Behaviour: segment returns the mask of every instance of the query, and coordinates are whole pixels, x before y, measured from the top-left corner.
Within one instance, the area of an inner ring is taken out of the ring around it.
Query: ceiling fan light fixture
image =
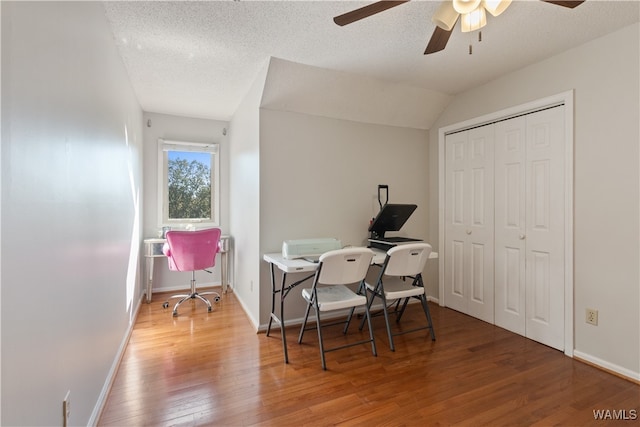
[[[462,15],[461,24],[461,32],[469,32],[473,31],[478,30],[486,25],[486,15],[484,7],[478,7],[478,8],[469,13]]]
[[[463,14],[468,14],[475,10],[480,6],[481,0],[453,0],[452,3],[454,10],[460,14],[465,15]]]
[[[432,18],[432,22],[441,28],[447,31],[451,31],[455,24],[458,18],[459,14],[453,7],[452,2],[448,0],[443,0],[439,7],[434,14]]]
[[[499,15],[505,11],[510,4],[511,4],[512,0],[481,0],[484,7],[489,13],[495,17],[499,16]]]

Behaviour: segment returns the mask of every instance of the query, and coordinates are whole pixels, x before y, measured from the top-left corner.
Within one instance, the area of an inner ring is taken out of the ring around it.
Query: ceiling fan
[[[454,27],[462,15],[462,31],[467,32],[481,28],[486,22],[485,10],[497,17],[510,5],[511,0],[444,0],[434,15],[432,19],[436,26],[424,54],[430,54],[443,50],[446,46]],[[368,17],[410,1],[406,0],[393,1],[389,0],[382,0],[335,17],[334,22],[340,27]],[[541,0],[545,2],[569,8],[575,8],[586,0]]]

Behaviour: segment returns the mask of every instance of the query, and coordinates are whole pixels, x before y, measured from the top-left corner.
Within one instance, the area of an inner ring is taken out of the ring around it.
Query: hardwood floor
[[[640,414],[640,386],[567,357],[555,350],[449,309],[430,304],[437,340],[432,343],[426,330],[396,337],[396,352],[390,352],[382,316],[374,319],[378,356],[373,358],[369,344],[327,353],[327,371],[322,371],[316,333],[308,330],[303,345],[297,345],[298,327],[287,328],[290,363],[284,365],[279,329],[269,337],[256,333],[233,294],[228,293],[209,315],[203,305],[184,304],[177,319],[160,306],[166,295],[155,294],[151,305],[143,304],[113,386],[98,424],[102,426],[168,425],[201,426],[301,426],[347,425],[351,426],[524,425],[548,426],[553,425],[638,425]],[[418,305],[408,307],[401,325],[408,329],[425,318]],[[326,334],[329,344],[360,334],[353,323],[346,337],[342,336],[340,327],[329,327]],[[610,411],[602,413],[608,420],[595,420],[594,410]],[[613,418],[628,418],[624,422]]]

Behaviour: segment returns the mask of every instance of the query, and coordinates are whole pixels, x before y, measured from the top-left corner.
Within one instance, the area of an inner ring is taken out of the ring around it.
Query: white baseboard
[[[251,311],[250,311],[241,297],[238,293],[234,293],[236,299],[240,304],[245,313],[249,319],[249,320],[254,327],[257,331],[258,332],[260,332],[260,328],[259,323],[251,314]]]
[[[102,412],[106,403],[107,398],[112,387],[119,367],[136,322],[143,299],[147,300],[146,297],[143,293],[138,300],[134,311],[134,315],[129,323],[128,328],[121,342],[100,394],[91,415],[87,425],[90,426],[96,426]]]
[[[348,316],[349,311],[348,309],[334,312],[329,315],[322,316],[322,318],[328,320],[333,320]],[[285,319],[287,327],[292,326],[301,326],[303,322],[303,317],[298,317],[300,318]],[[258,332],[266,332],[269,323],[259,325]],[[378,303],[372,306],[371,311],[382,310],[382,305]],[[280,325],[275,320],[272,324],[272,329],[280,329]],[[438,304],[438,299],[428,296],[427,300]],[[308,321],[313,323],[317,320],[311,313]],[[411,299],[408,304],[419,304],[420,302],[415,299]],[[364,309],[356,310],[356,314],[364,314]]]
[[[324,326],[324,321],[330,321],[342,318],[345,319],[350,310],[346,309],[325,314],[322,316],[323,324]],[[290,319],[289,318],[285,319],[286,327],[295,326],[301,326],[305,318],[301,317]],[[258,329],[258,332],[266,332],[268,324],[261,324]],[[316,318],[311,312],[308,319],[308,323],[315,323]],[[280,330],[280,324],[274,321],[272,324],[272,330]],[[364,311],[359,311],[357,310],[354,317],[358,314],[364,313]],[[372,307],[372,311],[376,311],[376,306]],[[357,322],[361,321],[357,318]],[[381,309],[381,305],[379,308]]]
[[[575,359],[578,359],[601,368],[605,370],[626,378],[637,383],[640,383],[640,372],[635,372],[626,368],[622,367],[601,359],[578,350],[574,350],[573,353]]]

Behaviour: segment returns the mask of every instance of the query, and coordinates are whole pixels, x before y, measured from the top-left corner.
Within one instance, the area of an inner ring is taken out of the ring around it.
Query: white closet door
[[[526,118],[523,116],[496,123],[495,136],[495,205],[495,325],[525,336],[526,315],[525,310],[525,275],[526,201]]]
[[[467,226],[466,222],[468,214],[466,206],[468,198],[467,192],[469,171],[468,140],[468,132],[460,132],[446,136],[445,149],[446,174],[445,179],[446,192],[445,213],[445,272],[444,276],[446,293],[445,300],[448,307],[466,313],[468,305],[465,279],[468,275],[468,268],[465,262],[466,248],[468,238],[466,234]]]
[[[446,170],[445,182],[447,195],[445,205],[445,300],[447,306],[489,322],[493,324],[493,233],[493,126],[485,126],[470,130],[448,135],[445,142]]]
[[[557,107],[496,123],[495,149],[496,155],[495,172],[496,181],[495,242],[496,257],[495,290],[496,294],[495,324],[555,348],[563,349],[564,345],[564,126],[564,107]]]
[[[527,203],[526,256],[527,273],[526,278],[526,336],[530,338],[560,350],[564,350],[564,284],[565,274],[564,221],[565,193],[564,170],[564,106],[541,111],[527,116]]]

